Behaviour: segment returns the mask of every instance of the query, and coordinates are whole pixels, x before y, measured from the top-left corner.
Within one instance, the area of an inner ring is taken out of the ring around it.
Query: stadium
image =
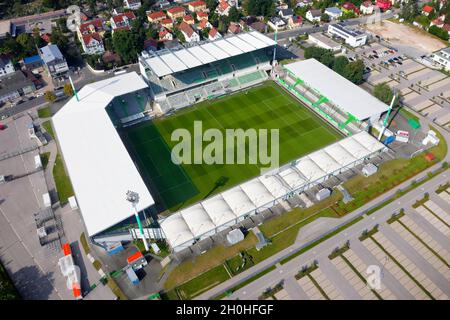
[[[279,202],[306,191],[343,172],[361,164],[384,151],[386,147],[365,131],[371,122],[378,120],[388,107],[363,90],[313,59],[279,66],[272,59],[276,45],[273,40],[255,31],[251,31],[217,40],[155,52],[143,52],[139,59],[141,76],[133,72],[84,86],[53,118],[54,127],[85,225],[91,240],[107,249],[121,241],[129,241],[141,236],[135,226],[133,209],[125,196],[129,189],[140,194],[136,209],[145,221],[144,236],[154,239],[165,239],[174,252],[182,251],[198,241],[235,227],[242,221],[274,206]],[[260,164],[187,164],[177,165],[171,161],[171,150],[174,144],[169,138],[174,129],[184,128],[191,132],[195,120],[201,120],[205,128],[280,129],[280,167],[261,175]],[[341,94],[351,90],[351,95]]]

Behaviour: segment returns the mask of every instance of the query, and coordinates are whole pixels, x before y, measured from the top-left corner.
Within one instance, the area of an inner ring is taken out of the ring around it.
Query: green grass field
[[[158,193],[164,206],[172,211],[191,204],[259,175],[261,166],[256,164],[188,164],[176,165],[171,160],[171,149],[177,142],[171,142],[171,133],[178,128],[187,128],[192,134],[195,121],[201,120],[203,129],[216,128],[223,132],[227,129],[279,129],[280,166],[341,139],[341,135],[300,103],[272,82],[268,82],[263,85],[244,92],[215,100],[203,102],[197,105],[180,111],[174,115],[138,125],[125,130],[128,148],[137,160],[141,173],[147,176],[147,180],[152,184],[151,188]]]

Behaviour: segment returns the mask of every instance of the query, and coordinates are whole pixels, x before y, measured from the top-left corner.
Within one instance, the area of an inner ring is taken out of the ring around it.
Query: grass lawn
[[[235,256],[240,252],[254,246],[257,242],[256,236],[252,233],[249,233],[244,240],[230,247],[217,246],[209,250],[205,253],[192,259],[185,261],[172,270],[164,285],[165,289],[171,289],[219,265],[222,265],[226,260]]]
[[[50,118],[52,115],[50,108],[51,107],[45,107],[38,110],[38,117],[41,118]]]
[[[171,142],[171,134],[175,129],[185,128],[193,135],[194,121],[202,121],[202,129],[217,128],[223,133],[228,129],[279,129],[280,164],[284,164],[341,139],[341,135],[274,83],[269,82],[244,92],[215,100],[203,102],[195,106],[180,111],[175,115],[140,124],[123,132],[131,153],[137,158],[138,165],[151,182],[159,195],[164,206],[172,211],[194,203],[216,193],[226,190],[235,185],[259,175],[262,165],[258,164],[218,164],[188,164],[176,165],[171,160],[171,150],[178,142]],[[225,155],[225,146],[220,155]],[[244,147],[248,151],[248,144]]]
[[[50,153],[51,152],[48,152],[40,154],[40,156],[43,168],[45,170],[48,164]]]
[[[54,140],[55,136],[52,125],[51,120],[48,120],[44,122],[43,121],[42,126],[45,130]]]
[[[53,169],[53,175],[59,199],[61,204],[65,204],[68,200],[68,198],[74,195],[73,189],[69,178],[65,170],[60,154],[56,155],[55,163]]]
[[[183,300],[190,299],[204,292],[218,284],[230,278],[228,273],[223,265],[220,265],[204,273],[198,277],[191,280],[178,287],[177,290],[179,295]]]

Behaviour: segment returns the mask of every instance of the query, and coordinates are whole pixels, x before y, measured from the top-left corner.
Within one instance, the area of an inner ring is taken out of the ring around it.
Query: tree
[[[51,103],[55,102],[57,98],[54,92],[50,91],[46,91],[44,95],[45,100],[50,103]]]
[[[116,30],[113,35],[113,43],[114,51],[120,56],[124,63],[128,64],[136,61],[137,58],[141,51],[140,49],[143,44],[139,42],[137,35],[133,32],[129,30]]]
[[[275,13],[275,2],[272,0],[246,0],[243,5],[244,8],[249,15],[253,15],[257,16],[261,15],[267,18],[272,17]]]
[[[228,17],[229,19],[229,21],[238,22],[242,15],[240,12],[237,8],[233,6],[233,7],[230,8]]]
[[[357,60],[349,63],[345,68],[343,76],[355,84],[360,85],[363,81],[363,74],[365,66],[364,67],[364,62],[361,60]]]
[[[393,96],[393,92],[392,90],[386,82],[381,82],[383,83],[376,84],[374,87],[373,91],[373,95],[381,101],[387,104],[390,104],[392,100]]]
[[[448,40],[449,38],[448,32],[445,30],[436,26],[435,24],[428,29],[428,32],[444,40]]]
[[[403,6],[400,13],[400,17],[404,19],[409,22],[412,22],[420,13],[420,11],[417,0],[408,0]]]
[[[323,22],[329,22],[330,20],[330,18],[328,14],[324,13],[322,13],[320,17],[320,21]]]
[[[333,70],[339,74],[342,75],[344,74],[344,71],[347,66],[349,62],[349,61],[346,56],[338,56],[335,60],[333,66]]]
[[[66,83],[63,88],[63,90],[66,96],[71,97],[74,95],[74,91],[71,84],[70,83]]]

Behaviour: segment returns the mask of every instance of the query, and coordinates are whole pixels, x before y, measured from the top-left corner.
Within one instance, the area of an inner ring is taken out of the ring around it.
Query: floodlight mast
[[[142,238],[146,251],[149,251],[149,247],[147,243],[146,236],[145,238],[144,232],[138,213],[137,207],[136,207],[139,201],[139,194],[136,192],[128,190],[126,194],[126,200],[130,202],[131,203],[134,210],[134,214],[136,218],[139,228]]]
[[[383,136],[387,126],[388,119],[393,107],[395,101],[397,96],[397,95],[396,91],[393,96],[392,100],[385,118],[383,124],[383,126],[381,130],[379,135],[378,140],[381,141],[382,136]]]

